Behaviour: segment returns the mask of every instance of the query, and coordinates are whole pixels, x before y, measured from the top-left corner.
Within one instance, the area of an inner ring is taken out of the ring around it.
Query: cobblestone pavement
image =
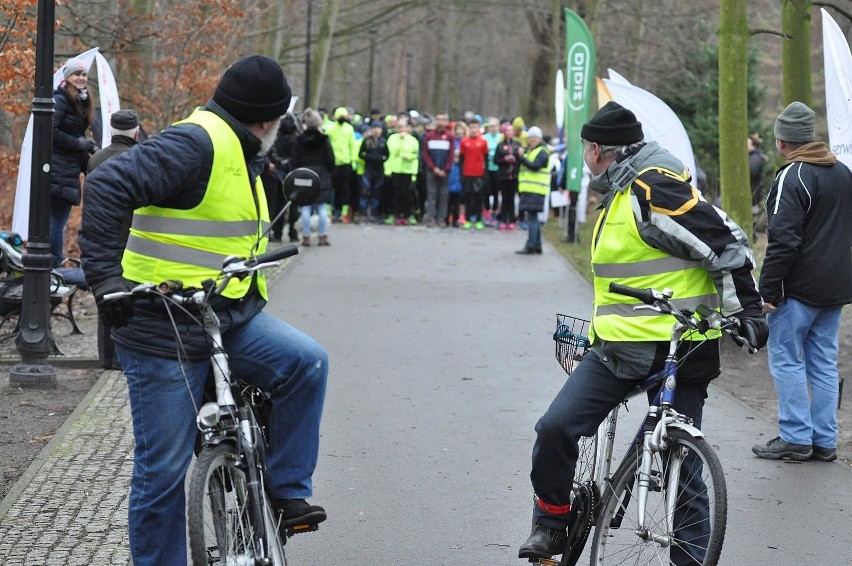
[[[108,566],[129,564],[130,560],[127,538],[127,508],[133,456],[133,438],[126,382],[121,372],[92,369],[102,375],[80,404],[0,503],[0,565]],[[97,359],[95,308],[90,294],[84,292],[75,305],[75,314],[84,334],[71,335],[66,324],[53,328],[64,356],[50,356],[49,363],[83,363],[95,367]],[[0,360],[16,358],[14,340],[0,341]],[[285,260],[279,267],[268,271],[267,276],[271,282],[285,269],[290,260]]]
[[[80,405],[0,505],[0,564],[72,565],[76,566],[129,564],[129,553],[126,540],[127,490],[115,486],[128,486],[131,474],[133,442],[126,383],[119,371],[106,371]]]

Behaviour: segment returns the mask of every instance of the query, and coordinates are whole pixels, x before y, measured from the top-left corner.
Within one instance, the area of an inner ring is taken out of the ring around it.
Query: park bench
[[[20,236],[13,232],[0,230],[0,342],[17,336],[20,326],[20,316],[22,308],[23,281],[22,244]],[[78,268],[65,270],[65,277],[60,271],[52,270],[50,274],[50,305],[51,321],[55,316],[67,320],[71,326],[71,334],[82,334],[74,318],[73,300],[81,286],[69,282],[66,278],[69,274],[83,282],[82,271]],[[55,353],[61,353],[54,345]]]

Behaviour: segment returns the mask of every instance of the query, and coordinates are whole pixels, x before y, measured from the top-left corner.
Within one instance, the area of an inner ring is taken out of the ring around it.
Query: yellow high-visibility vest
[[[550,189],[550,183],[551,177],[548,167],[544,167],[535,172],[521,164],[518,176],[518,192],[522,193],[526,192],[547,195]],[[541,144],[528,153],[526,157],[529,162],[534,162],[541,151],[547,151],[543,144]]]
[[[240,141],[230,126],[213,112],[198,109],[181,123],[197,124],[206,130],[213,142],[213,161],[205,195],[196,207],[185,210],[155,206],[148,206],[135,210],[126,249],[122,261],[124,277],[133,281],[157,283],[168,280],[179,280],[187,287],[199,287],[202,281],[219,275],[224,257],[231,255],[246,257],[251,254],[256,243],[260,240],[256,253],[260,254],[266,250],[267,238],[260,238],[269,224],[269,214],[264,192],[259,177],[252,182]],[[231,280],[222,295],[229,298],[241,298],[248,292],[253,278],[235,279]],[[257,274],[258,290],[267,299],[266,281],[262,274]]]
[[[698,262],[674,257],[645,243],[640,236],[633,209],[634,199],[631,185],[626,190],[616,193],[609,206],[601,214],[594,229],[592,241],[592,260],[595,296],[591,335],[609,341],[637,342],[670,340],[672,327],[676,323],[673,316],[648,310],[633,310],[634,306],[642,304],[635,299],[608,291],[612,282],[638,288],[673,289],[673,302],[679,307],[693,309],[700,303],[717,310],[719,303],[718,293],[710,275]],[[704,334],[685,335],[684,339],[701,340],[720,337],[720,333],[715,331]],[[654,166],[662,172],[683,180],[683,176]]]

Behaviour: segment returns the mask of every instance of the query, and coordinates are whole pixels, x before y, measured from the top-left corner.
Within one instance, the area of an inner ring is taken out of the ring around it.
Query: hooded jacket
[[[76,104],[71,100],[69,92],[65,88],[59,87],[54,92],[55,109],[52,119],[53,135],[53,150],[51,168],[51,197],[65,201],[73,205],[79,205],[81,200],[81,186],[79,177],[80,173],[87,170],[88,158],[88,153],[80,147],[79,139],[85,137],[87,127],[86,118],[78,112]],[[83,104],[83,112],[87,111],[90,100],[86,100]]]
[[[320,176],[321,188],[320,194],[315,204],[330,202],[333,195],[333,189],[331,177],[331,172],[335,164],[335,155],[329,137],[316,128],[309,128],[296,137],[292,150],[291,159],[292,168],[306,167],[316,172]]]
[[[654,142],[648,142],[617,158],[604,172],[590,180],[589,188],[603,194],[599,208],[607,208],[617,192],[631,191],[635,219],[640,237],[645,243],[674,257],[699,262],[708,272],[719,294],[723,315],[739,314],[760,317],[762,302],[751,273],[755,264],[746,235],[723,211],[714,207],[686,182],[666,172],[672,171],[688,179],[688,174],[681,162]],[[591,346],[615,376],[634,379],[642,378],[662,368],[669,342],[610,342],[598,340]],[[679,380],[705,381],[717,377],[720,368],[718,340],[710,340],[692,353],[684,362]],[[606,238],[606,230],[602,230],[598,237]]]
[[[813,142],[801,147],[789,156],[787,162],[778,171],[766,199],[768,244],[760,279],[760,291],[766,302],[777,305],[787,296],[813,307],[838,307],[852,302],[852,180],[852,172],[821,142]]]

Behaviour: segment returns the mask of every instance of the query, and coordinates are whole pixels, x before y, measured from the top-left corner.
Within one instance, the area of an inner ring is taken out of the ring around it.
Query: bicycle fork
[[[669,451],[668,465],[665,469],[666,477],[654,476],[652,469],[655,454],[659,454],[662,460],[666,447],[662,440],[665,435],[666,418],[659,418],[653,430],[645,430],[641,464],[638,475],[637,499],[638,527],[635,532],[642,539],[646,541],[652,541],[663,547],[668,547],[672,544],[674,529],[674,518],[679,488],[681,466],[689,450],[681,446]],[[649,490],[660,491],[665,484],[665,515],[666,534],[661,534],[653,532],[646,523],[647,519],[646,512]],[[663,473],[662,465],[659,473]]]

